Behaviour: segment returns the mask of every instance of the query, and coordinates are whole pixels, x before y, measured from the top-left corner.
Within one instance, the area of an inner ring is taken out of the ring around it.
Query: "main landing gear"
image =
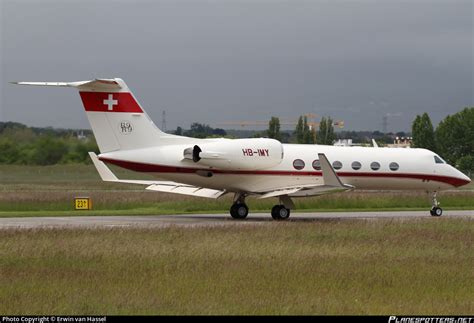
[[[232,217],[232,218],[241,220],[246,218],[249,212],[249,208],[248,207],[245,203],[245,197],[247,197],[243,194],[235,194],[234,201],[234,202],[230,209],[230,213]]]
[[[271,211],[271,215],[274,220],[287,220],[290,215],[290,209],[294,209],[294,204],[291,199],[287,196],[279,196],[280,204],[273,206]],[[236,193],[234,197],[234,202],[230,209],[230,215],[235,219],[242,220],[246,218],[249,212],[249,207],[245,204],[245,200],[246,194]]]
[[[272,208],[271,213],[271,215],[274,220],[285,220],[289,218],[290,214],[290,209],[285,207],[284,205],[276,205]]]
[[[442,215],[443,211],[441,207],[439,207],[440,203],[437,200],[437,192],[434,192],[432,199],[432,207],[430,211],[431,216],[438,216],[438,217]]]

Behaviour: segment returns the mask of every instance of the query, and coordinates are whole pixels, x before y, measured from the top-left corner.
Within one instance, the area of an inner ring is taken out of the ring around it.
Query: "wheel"
[[[247,217],[249,210],[246,204],[242,203],[236,203],[231,206],[230,211],[231,216],[235,219],[244,219]]]
[[[285,220],[289,218],[290,214],[290,209],[285,208],[283,205],[275,205],[272,209],[271,214],[273,219],[278,220]]]
[[[430,214],[433,216],[438,216],[438,217],[442,215],[443,211],[442,208],[438,207],[434,207],[430,210]]]
[[[271,215],[273,219],[277,220],[277,215],[279,212],[280,205],[276,205],[274,206],[273,206],[271,211]]]

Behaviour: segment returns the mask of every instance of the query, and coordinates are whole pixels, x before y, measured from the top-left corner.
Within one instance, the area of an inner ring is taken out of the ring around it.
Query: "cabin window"
[[[338,170],[342,168],[343,165],[342,164],[340,161],[334,161],[332,165],[334,169]]]
[[[312,167],[316,170],[321,170],[321,165],[319,160],[314,160],[312,164]]]
[[[399,167],[398,163],[394,162],[393,162],[389,164],[389,169],[393,171],[395,171],[399,169]]]
[[[361,168],[361,163],[357,161],[354,161],[351,166],[353,168],[351,169],[358,170]]]
[[[293,163],[293,167],[298,170],[304,169],[305,165],[304,161],[300,159],[295,159]]]
[[[380,164],[377,162],[372,162],[370,165],[371,169],[375,171],[380,169]]]
[[[445,161],[440,158],[440,157],[435,155],[434,157],[435,163],[440,164],[445,164]]]

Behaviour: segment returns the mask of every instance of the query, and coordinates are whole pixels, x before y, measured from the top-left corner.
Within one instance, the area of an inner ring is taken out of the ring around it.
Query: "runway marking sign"
[[[75,197],[74,200],[74,204],[75,210],[91,210],[92,208],[92,201],[90,197]]]

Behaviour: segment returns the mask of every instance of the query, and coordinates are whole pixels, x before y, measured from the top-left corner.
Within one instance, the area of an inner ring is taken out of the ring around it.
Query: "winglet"
[[[118,179],[113,173],[105,164],[105,163],[99,160],[97,156],[94,152],[89,152],[89,156],[90,156],[100,176],[103,181],[110,181],[114,182],[119,181]]]
[[[374,148],[378,148],[379,147],[376,141],[374,141],[376,140],[372,138],[371,140]]]
[[[324,153],[319,153],[318,155],[321,167],[323,177],[324,181],[324,185],[327,185],[337,187],[345,187],[345,186],[340,180],[327,158]]]

